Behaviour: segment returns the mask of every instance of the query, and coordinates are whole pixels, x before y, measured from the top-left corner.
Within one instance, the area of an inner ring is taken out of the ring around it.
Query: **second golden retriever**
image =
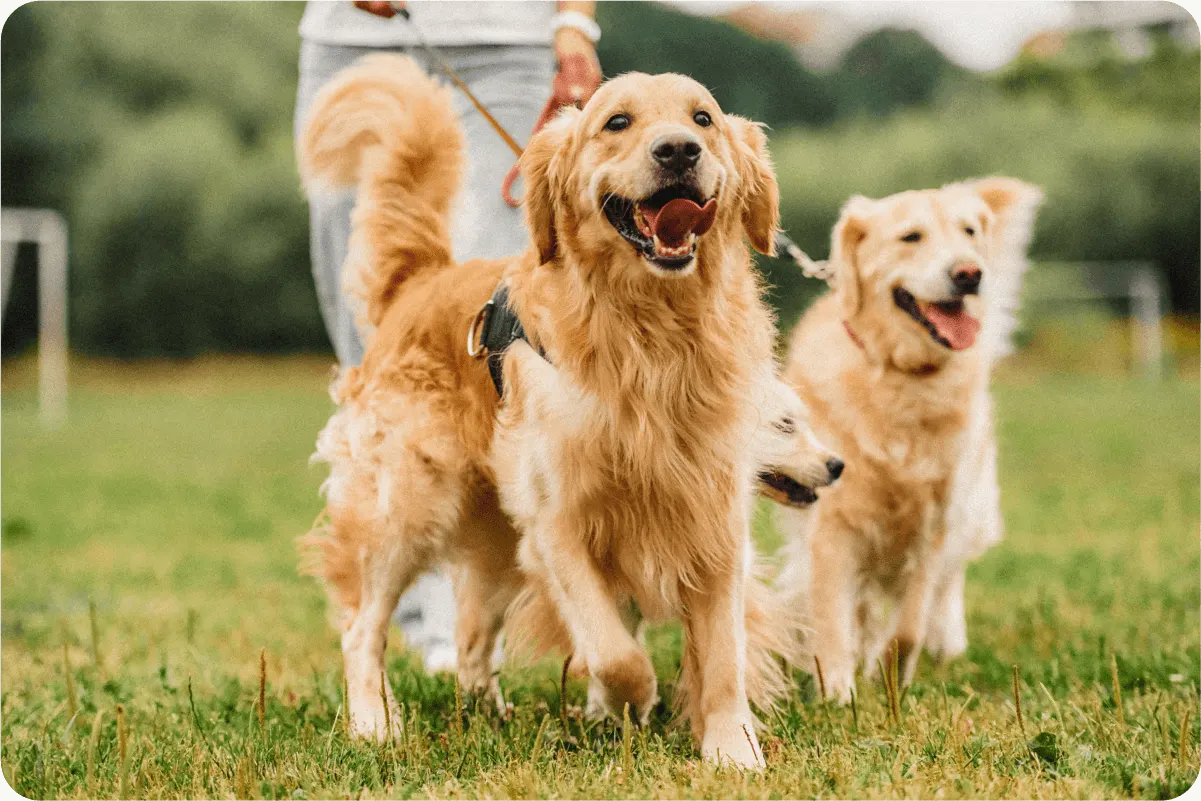
[[[828,692],[841,701],[849,701],[859,663],[872,670],[895,641],[905,682],[911,680],[919,653],[929,632],[938,651],[952,653],[967,645],[962,620],[963,568],[974,549],[1000,535],[988,384],[992,365],[1003,349],[1014,310],[1033,216],[1042,192],[1016,179],[992,178],[930,190],[905,192],[876,201],[856,196],[847,203],[833,232],[830,261],[835,289],[804,314],[791,339],[785,376],[810,408],[816,431],[848,460],[846,475],[810,510],[781,515],[791,536],[789,561],[780,582],[795,596],[809,623],[806,646],[811,670],[819,659]]]

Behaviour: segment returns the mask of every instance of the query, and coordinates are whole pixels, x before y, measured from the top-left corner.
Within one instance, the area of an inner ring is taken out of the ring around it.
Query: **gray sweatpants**
[[[467,140],[467,167],[454,211],[452,242],[455,259],[498,258],[518,253],[525,248],[529,237],[519,211],[506,205],[500,194],[502,181],[515,161],[514,154],[462,92],[454,92],[454,103]],[[472,46],[439,48],[439,52],[485,106],[519,142],[526,142],[541,110],[549,96],[555,60],[550,46]],[[341,272],[347,253],[354,192],[310,198],[310,245],[313,272],[323,320],[341,365],[360,363],[364,349],[354,325],[353,316],[341,288]],[[396,617],[411,644],[427,650],[453,648],[454,600],[449,581],[441,574],[427,574],[401,598]],[[304,41],[301,48],[295,130],[299,135],[313,99],[327,81],[358,58],[380,49],[339,46]],[[444,84],[446,79],[420,48],[394,50],[410,56]]]

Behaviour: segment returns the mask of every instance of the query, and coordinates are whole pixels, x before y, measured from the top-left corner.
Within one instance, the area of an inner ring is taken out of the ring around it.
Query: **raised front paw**
[[[608,660],[590,671],[592,675],[589,685],[588,698],[588,716],[596,718],[610,715],[621,720],[625,704],[629,704],[631,721],[641,724],[646,724],[651,710],[658,701],[656,676],[648,656],[642,650],[631,650],[621,658]]]

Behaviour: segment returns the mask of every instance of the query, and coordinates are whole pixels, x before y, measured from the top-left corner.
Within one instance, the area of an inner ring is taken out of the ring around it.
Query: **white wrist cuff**
[[[552,36],[563,28],[571,28],[580,32],[591,42],[596,43],[601,35],[601,30],[598,24],[593,19],[578,11],[558,11],[551,19]]]

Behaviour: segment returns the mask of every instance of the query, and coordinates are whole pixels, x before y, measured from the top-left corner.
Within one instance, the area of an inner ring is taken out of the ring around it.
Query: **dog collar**
[[[842,323],[845,330],[850,339],[858,348],[866,353],[866,348],[863,341],[851,327],[848,321],[843,320]],[[932,375],[938,372],[940,368],[936,365],[932,364],[927,364],[913,370],[906,371],[911,374],[920,377]]]
[[[545,360],[545,352],[530,341],[518,315],[509,303],[509,287],[503,279],[493,293],[474,318],[468,332],[467,351],[472,358],[486,358],[490,377],[499,396],[504,395],[503,364],[505,352],[515,341],[522,340],[530,343]]]
[[[844,320],[843,319],[842,324],[851,341],[861,350],[866,351],[865,343],[862,340],[851,327],[848,321]]]

